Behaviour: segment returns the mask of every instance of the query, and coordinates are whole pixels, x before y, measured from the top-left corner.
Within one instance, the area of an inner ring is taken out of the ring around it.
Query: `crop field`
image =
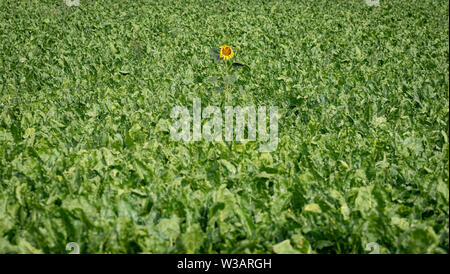
[[[308,1],[207,0],[159,1],[130,0],[116,1],[81,0],[78,5],[67,5],[67,1],[0,0],[0,253],[68,253],[67,243],[75,243],[83,253],[449,253],[449,2],[440,0],[379,1],[379,5],[369,6],[364,0]],[[194,116],[193,106],[197,97],[202,107],[215,106],[224,114],[226,106],[277,107],[277,142],[273,151],[260,151],[261,139],[247,141],[229,140],[174,140],[171,131],[176,120],[171,114],[174,107],[183,106]],[[220,46],[229,45],[234,54],[228,62],[219,56]]]

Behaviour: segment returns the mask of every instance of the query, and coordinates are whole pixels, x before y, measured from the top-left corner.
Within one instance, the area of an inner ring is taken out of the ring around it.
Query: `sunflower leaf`
[[[220,56],[220,49],[216,47],[212,47],[211,49],[210,47],[209,54],[212,58],[215,63],[219,63],[221,61]]]
[[[241,63],[235,62],[232,64],[233,68],[248,68],[246,69],[250,68],[246,65]]]

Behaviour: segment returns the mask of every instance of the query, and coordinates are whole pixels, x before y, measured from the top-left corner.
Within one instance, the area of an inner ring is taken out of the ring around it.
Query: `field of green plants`
[[[65,6],[64,1],[0,0],[0,253],[66,253],[66,243],[76,242],[84,253],[449,253],[449,2],[442,0],[380,1],[380,6],[369,7],[364,0],[267,1],[247,0],[210,1],[194,0],[145,1],[141,0],[107,1],[81,0],[79,6]],[[274,152],[258,152],[259,142],[176,142],[170,136],[171,111],[176,105],[192,108],[193,98],[201,98],[202,105],[225,107],[224,81],[230,85],[230,106],[278,106],[279,142]],[[231,61],[243,64],[224,78],[224,62],[215,60],[211,54],[222,45],[232,45],[235,55]]]

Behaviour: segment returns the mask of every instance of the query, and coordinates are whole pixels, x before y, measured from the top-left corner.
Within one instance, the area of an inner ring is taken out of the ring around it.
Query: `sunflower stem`
[[[226,62],[226,73],[227,79],[225,84],[226,86],[226,100],[228,103],[230,99],[229,88],[229,63],[227,59]]]

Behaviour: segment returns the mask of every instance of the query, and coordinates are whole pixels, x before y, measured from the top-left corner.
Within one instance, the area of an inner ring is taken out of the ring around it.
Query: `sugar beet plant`
[[[449,253],[449,57],[448,0],[379,1],[379,5],[367,5],[365,1],[261,1],[251,0],[205,1],[81,0],[78,5],[66,5],[64,1],[1,0],[0,5],[0,253],[68,253],[66,247],[85,253]],[[278,147],[272,152],[258,152],[258,141],[240,142],[175,142],[170,138],[171,110],[174,106],[192,107],[193,98],[200,98],[203,106],[278,106]],[[211,60],[211,47],[219,54],[221,45],[231,45],[236,56],[219,64]]]

